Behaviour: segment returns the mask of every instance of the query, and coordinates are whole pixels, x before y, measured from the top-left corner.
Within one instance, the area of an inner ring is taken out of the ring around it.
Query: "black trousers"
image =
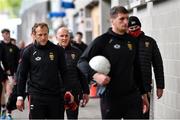
[[[111,97],[105,94],[106,95],[101,96],[100,100],[100,104],[101,110],[102,119],[122,119],[120,118],[129,119],[141,119],[143,114],[142,107],[142,102],[141,95],[137,92],[135,92],[126,96],[120,96],[114,99]]]
[[[70,119],[78,119],[79,109],[80,98],[80,94],[78,93],[72,92],[73,96],[74,96],[74,100],[78,106],[76,110],[74,111],[70,110],[72,109],[67,109],[66,112],[67,118]]]
[[[1,99],[2,91],[3,87],[1,81],[0,84],[0,114],[1,112]]]
[[[33,95],[29,95],[29,105],[30,105],[29,107],[30,111],[29,115],[29,119],[64,119],[64,101],[62,97],[58,96],[43,96]]]
[[[5,71],[2,70],[1,65],[0,68],[0,82],[1,82],[7,79],[7,75],[6,75]]]

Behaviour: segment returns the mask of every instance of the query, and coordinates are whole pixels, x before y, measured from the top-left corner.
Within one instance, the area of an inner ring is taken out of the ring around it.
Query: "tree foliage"
[[[7,0],[7,2],[8,2],[10,6],[17,8],[19,8],[21,4],[21,0]]]
[[[19,15],[19,11],[21,4],[22,0],[0,0],[0,12],[8,12],[11,18],[12,17],[17,17]]]

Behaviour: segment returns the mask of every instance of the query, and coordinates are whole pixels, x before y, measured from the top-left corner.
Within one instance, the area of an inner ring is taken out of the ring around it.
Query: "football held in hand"
[[[106,75],[110,72],[110,68],[111,66],[109,61],[106,57],[99,55],[98,56],[94,56],[89,62],[90,67],[94,70],[100,73],[102,73]]]

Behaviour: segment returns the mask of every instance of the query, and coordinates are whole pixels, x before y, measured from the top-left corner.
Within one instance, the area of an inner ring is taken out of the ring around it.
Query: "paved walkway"
[[[101,117],[100,113],[100,109],[99,98],[90,98],[90,100],[86,107],[80,107],[79,115],[79,119],[100,119]],[[12,115],[14,119],[15,120],[20,120],[20,119],[24,120],[28,119],[28,114],[27,105],[27,101],[26,103],[26,107],[24,111],[25,112],[21,112],[17,110],[13,111],[13,115]]]

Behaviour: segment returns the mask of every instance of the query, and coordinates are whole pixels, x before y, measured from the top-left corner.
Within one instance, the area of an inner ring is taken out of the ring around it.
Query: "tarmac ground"
[[[90,98],[89,102],[88,103],[85,107],[80,107],[79,115],[79,119],[101,119],[100,109],[99,98]],[[28,119],[28,109],[27,102],[26,100],[25,110],[22,112],[21,112],[17,110],[13,111],[12,115],[13,119],[13,120],[17,120],[21,119],[24,120]]]

